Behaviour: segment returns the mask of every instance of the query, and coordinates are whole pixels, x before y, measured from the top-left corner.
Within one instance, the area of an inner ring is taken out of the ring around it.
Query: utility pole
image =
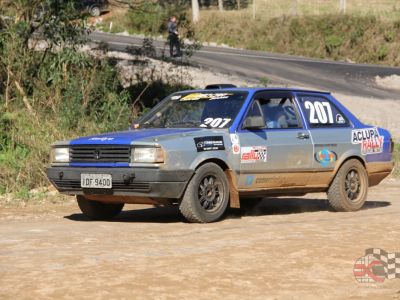
[[[237,5],[239,11],[241,8],[241,0],[237,0]]]
[[[340,0],[340,12],[341,14],[345,14],[346,12],[346,0]]]
[[[256,17],[256,0],[253,0],[253,18],[255,21]]]
[[[218,0],[218,5],[220,13],[221,12],[224,10],[223,7],[223,0]]]
[[[297,16],[298,14],[298,1],[296,0],[292,0],[292,6],[291,8],[292,16]]]
[[[199,21],[200,19],[200,13],[198,0],[194,0],[190,1],[192,2],[192,7],[193,19],[193,23],[195,23]]]

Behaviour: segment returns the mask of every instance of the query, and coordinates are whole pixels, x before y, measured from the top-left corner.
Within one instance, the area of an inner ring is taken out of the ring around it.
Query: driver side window
[[[267,93],[261,93],[254,98],[260,103],[261,110],[265,120],[266,128],[269,129],[277,129],[298,128],[302,127],[294,104],[293,99],[290,94],[286,93],[272,92]]]

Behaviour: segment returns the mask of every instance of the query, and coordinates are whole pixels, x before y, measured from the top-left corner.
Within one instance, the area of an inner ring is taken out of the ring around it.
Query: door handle
[[[300,139],[309,139],[310,138],[309,134],[301,132],[300,134],[299,132],[297,138]]]

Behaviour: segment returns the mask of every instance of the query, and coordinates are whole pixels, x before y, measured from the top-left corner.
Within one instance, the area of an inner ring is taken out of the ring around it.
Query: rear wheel
[[[357,211],[363,206],[367,198],[368,186],[368,176],[366,170],[360,161],[352,159],[347,161],[341,166],[330,187],[327,194],[330,205],[337,211]]]
[[[198,168],[189,183],[187,187],[179,207],[182,214],[189,222],[206,223],[217,221],[222,217],[226,210],[229,200],[229,184],[225,174],[219,166],[213,163],[206,163]]]
[[[124,203],[105,203],[97,201],[91,200],[87,200],[84,196],[78,195],[77,198],[78,205],[84,215],[90,219],[95,220],[107,220],[111,219],[120,213],[124,206]]]

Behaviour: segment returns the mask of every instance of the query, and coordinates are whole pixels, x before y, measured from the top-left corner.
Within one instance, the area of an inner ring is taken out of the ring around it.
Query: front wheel
[[[105,203],[97,201],[91,200],[87,200],[84,196],[78,195],[77,198],[78,205],[82,212],[85,216],[92,220],[107,220],[111,219],[120,213],[124,206],[124,203]]]
[[[337,211],[357,211],[363,206],[367,198],[368,186],[368,176],[366,170],[360,161],[354,159],[350,159],[341,166],[329,188],[327,195],[330,205]]]
[[[225,174],[219,166],[213,163],[206,163],[198,168],[189,183],[179,206],[180,211],[185,218],[190,222],[204,223],[215,222],[221,218],[225,212],[229,201],[229,184]]]

